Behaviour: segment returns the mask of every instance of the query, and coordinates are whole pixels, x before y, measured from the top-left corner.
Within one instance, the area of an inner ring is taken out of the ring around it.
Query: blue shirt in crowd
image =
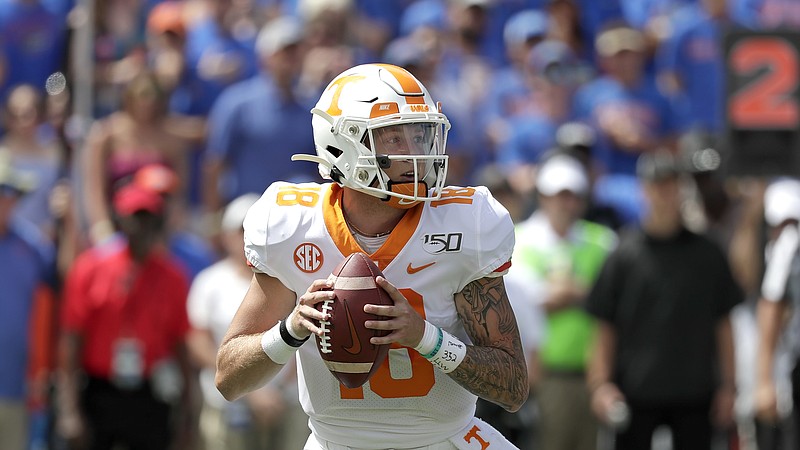
[[[10,89],[20,84],[31,84],[40,89],[44,88],[47,78],[62,67],[66,45],[66,24],[63,18],[50,11],[39,3],[0,2],[0,51],[6,59],[6,78],[0,85],[0,100],[4,100]]]
[[[0,284],[2,291],[0,298],[0,372],[0,399],[19,401],[24,399],[28,364],[29,344],[29,329],[34,296],[37,288],[50,281],[53,271],[54,252],[52,247],[32,224],[17,220],[11,220],[8,232],[0,237]]]
[[[204,115],[208,113],[217,98],[223,90],[236,82],[247,79],[255,75],[258,67],[254,49],[256,35],[250,36],[244,39],[237,39],[221,30],[217,22],[206,18],[190,28],[187,33],[185,50],[187,71],[181,87],[185,97],[180,105],[173,103],[173,109],[190,115]],[[206,78],[200,73],[199,66],[203,57],[208,55],[224,56],[232,64],[240,64],[240,71],[234,79],[228,80],[210,79]]]
[[[676,74],[683,88],[680,99],[686,106],[685,114],[680,118],[682,130],[699,129],[715,132],[721,131],[724,124],[724,106],[725,72],[721,45],[725,24],[718,19],[713,19],[700,6],[689,6],[677,13],[676,17],[683,20],[675,20],[675,34],[661,46],[658,56],[658,70]]]
[[[577,117],[597,127],[600,116],[616,110],[631,120],[637,120],[657,138],[663,138],[676,131],[674,106],[668,98],[661,93],[652,77],[643,77],[637,86],[629,88],[607,76],[603,76],[582,86],[576,93],[574,100],[574,110]],[[593,157],[607,172],[615,173],[634,174],[638,153],[627,151],[620,148],[605,134],[599,131]]]
[[[265,75],[260,75],[234,85],[222,93],[209,116],[208,159],[224,161],[227,171],[223,180],[222,190],[225,200],[229,201],[246,193],[261,193],[275,180],[295,181],[306,181],[318,178],[315,164],[291,161],[291,155],[298,153],[314,153],[314,146],[311,123],[310,105],[294,100],[288,101],[282,98],[271,78]]]

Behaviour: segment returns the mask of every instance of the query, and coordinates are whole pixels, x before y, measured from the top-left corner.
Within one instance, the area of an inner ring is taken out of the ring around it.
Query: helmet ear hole
[[[326,145],[326,150],[336,158],[337,158],[343,154],[343,152],[341,149],[328,145],[327,147]]]

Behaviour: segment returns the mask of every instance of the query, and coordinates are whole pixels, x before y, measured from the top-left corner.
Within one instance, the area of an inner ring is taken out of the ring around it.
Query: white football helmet
[[[293,155],[292,159],[318,162],[321,175],[342,185],[384,199],[397,208],[409,208],[421,202],[439,199],[446,179],[448,157],[445,153],[446,139],[450,123],[421,83],[405,69],[387,64],[366,64],[351,68],[336,77],[326,88],[312,112],[312,125],[317,156],[302,154]],[[393,166],[394,181],[385,172]]]

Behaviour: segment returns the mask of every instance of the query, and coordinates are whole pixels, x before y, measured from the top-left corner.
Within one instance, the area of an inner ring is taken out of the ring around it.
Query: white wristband
[[[285,342],[281,336],[280,329],[280,322],[263,333],[261,340],[261,347],[265,354],[273,361],[278,364],[283,365],[287,363],[298,349],[298,347],[294,347]]]
[[[430,361],[433,366],[437,367],[445,373],[449,373],[455,370],[465,358],[467,347],[464,343],[449,333],[437,327],[437,343],[432,352],[421,355]]]
[[[423,355],[433,353],[439,337],[439,331],[437,327],[426,320],[425,323],[425,328],[423,336],[420,341],[414,349]]]
[[[290,336],[298,340],[304,340],[304,338],[302,338],[296,334],[293,330],[291,325],[293,322],[292,318],[296,315],[295,310],[293,310],[290,314],[285,320],[285,325],[288,332]]]

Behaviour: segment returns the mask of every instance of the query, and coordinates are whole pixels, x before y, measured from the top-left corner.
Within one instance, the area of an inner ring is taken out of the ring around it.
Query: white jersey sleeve
[[[426,251],[443,258],[449,255],[458,255],[459,277],[457,292],[461,291],[471,282],[481,278],[502,276],[506,274],[510,266],[515,242],[514,225],[507,210],[494,198],[486,187],[471,187],[467,188],[449,187],[444,191],[441,203],[432,202],[428,210],[432,216],[425,221],[427,229],[440,230],[444,233],[425,235]],[[457,253],[448,253],[454,249],[456,240],[460,243]],[[458,239],[453,237],[455,233],[447,233],[448,230],[458,230]],[[430,251],[440,249],[436,246],[445,247],[444,251]],[[437,239],[445,239],[446,243],[437,242]],[[468,199],[470,203],[463,203],[458,201]]]
[[[269,218],[272,205],[275,203],[275,196],[277,189],[277,183],[269,186],[262,196],[251,207],[248,211],[243,222],[244,232],[244,248],[245,254],[248,264],[252,267],[255,272],[264,273],[275,276],[268,268],[266,255],[267,247],[267,234],[269,223]]]
[[[249,264],[255,272],[264,273],[278,279],[286,286],[293,290],[295,278],[287,277],[286,262],[286,255],[297,253],[298,249],[286,246],[293,245],[293,239],[299,235],[308,238],[320,237],[325,233],[321,228],[312,226],[315,221],[315,213],[319,210],[321,193],[326,186],[314,183],[292,184],[284,182],[276,182],[271,184],[261,197],[249,210],[244,221],[244,239],[245,255]]]
[[[487,188],[480,187],[475,190],[484,196],[484,201],[477,203],[480,207],[476,213],[479,217],[477,233],[476,248],[479,270],[475,275],[475,279],[486,277],[495,277],[505,275],[509,268],[515,242],[514,226],[509,213],[491,194]]]

